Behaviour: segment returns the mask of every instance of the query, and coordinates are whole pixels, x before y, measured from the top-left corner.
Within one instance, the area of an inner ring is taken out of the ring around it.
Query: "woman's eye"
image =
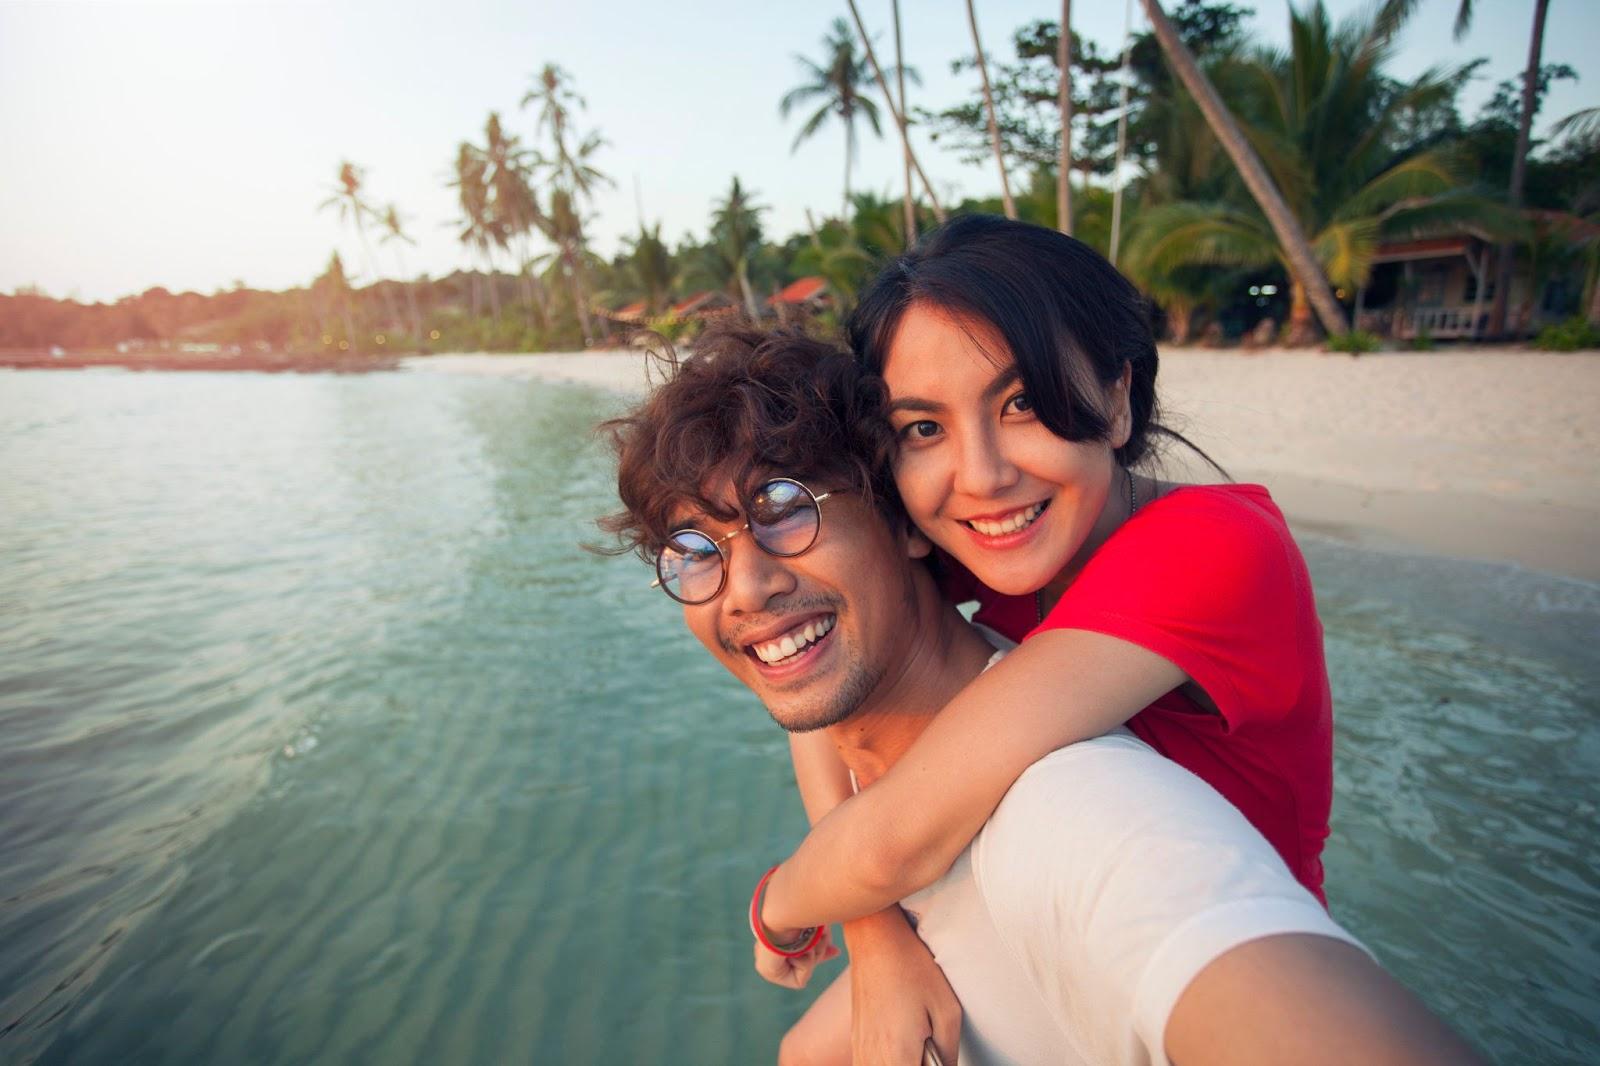
[[[937,436],[941,430],[937,422],[929,420],[919,420],[906,424],[900,431],[901,438],[905,440],[925,440]]]
[[[1031,401],[1024,392],[1013,395],[1006,403],[1005,410],[1009,412],[1028,414],[1033,412],[1033,407]]]

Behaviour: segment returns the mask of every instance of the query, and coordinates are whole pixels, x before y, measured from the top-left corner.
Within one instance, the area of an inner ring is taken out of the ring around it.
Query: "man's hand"
[[[755,969],[766,980],[780,986],[798,990],[805,987],[817,965],[837,957],[841,954],[840,949],[832,943],[830,931],[825,928],[816,944],[804,954],[796,957],[785,957],[770,951],[758,942],[754,944]]]
[[[909,927],[896,907],[887,912],[847,924],[845,934],[851,950],[851,1047],[854,1066],[900,1066],[922,1063],[924,1042],[931,1036],[945,1066],[956,1066],[962,1019],[961,1005],[926,946]]]

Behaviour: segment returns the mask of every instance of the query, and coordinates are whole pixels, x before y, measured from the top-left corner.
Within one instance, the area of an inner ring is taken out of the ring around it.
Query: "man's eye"
[[[900,435],[903,440],[922,440],[929,439],[938,435],[940,431],[939,423],[929,420],[919,420],[907,424],[901,430]]]
[[[1006,411],[1024,414],[1033,413],[1033,406],[1031,401],[1025,393],[1017,393],[1008,400],[1005,406]]]

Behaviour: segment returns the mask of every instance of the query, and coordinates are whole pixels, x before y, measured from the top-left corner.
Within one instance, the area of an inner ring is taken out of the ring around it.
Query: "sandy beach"
[[[1268,484],[1291,520],[1302,528],[1372,546],[1513,563],[1596,583],[1600,576],[1600,356],[1489,349],[1454,352],[1373,354],[1359,357],[1300,351],[1253,352],[1164,349],[1160,385],[1165,421],[1202,447],[1239,480]],[[629,394],[644,392],[646,358],[636,351],[525,355],[463,354],[406,359],[401,368],[412,372],[499,375],[581,383]],[[1165,473],[1174,477],[1201,476],[1179,447],[1167,455]]]

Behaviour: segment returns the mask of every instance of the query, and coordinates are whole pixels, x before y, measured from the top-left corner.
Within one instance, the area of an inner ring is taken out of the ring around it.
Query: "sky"
[[[210,292],[236,285],[277,289],[310,283],[336,249],[360,284],[385,276],[441,275],[470,263],[457,239],[455,193],[446,186],[458,143],[481,140],[489,111],[531,142],[536,112],[518,107],[534,73],[547,61],[562,65],[588,103],[577,121],[608,140],[595,162],[616,183],[595,195],[589,229],[594,250],[610,257],[640,223],[661,223],[668,242],[705,233],[712,205],[736,174],[766,207],[766,231],[774,237],[805,230],[805,212],[838,213],[843,181],[845,137],[835,123],[791,152],[804,113],[780,119],[777,101],[802,80],[797,54],[821,58],[821,38],[848,6],[723,0],[520,0],[341,2],[334,0],[34,1],[0,0],[0,293],[35,285],[52,296],[109,301],[153,286]],[[1460,100],[1469,119],[1499,81],[1519,75],[1525,64],[1534,0],[1480,1],[1471,33],[1460,43],[1450,38],[1456,0],[1422,0],[1400,43],[1391,72],[1403,78],[1484,55],[1489,64]],[[902,12],[905,58],[923,77],[911,103],[937,109],[976,91],[976,73],[951,74],[950,61],[973,52],[962,1],[904,0]],[[1553,88],[1535,130],[1600,99],[1600,1],[1551,0],[1542,62],[1570,64],[1581,79]],[[346,158],[365,168],[370,200],[397,206],[417,244],[375,246],[372,263],[334,211],[318,211]],[[968,165],[914,133],[919,156],[946,200],[999,192],[993,167]],[[1058,3],[984,0],[976,5],[985,51],[1007,58],[1013,30],[1034,19],[1059,17]],[[887,113],[882,141],[864,127],[852,186],[897,196],[901,161]],[[1078,0],[1073,28],[1108,52],[1121,48],[1124,4]],[[1287,36],[1288,0],[1253,0],[1252,39],[1281,47]],[[857,0],[882,57],[893,44],[889,2]],[[1326,0],[1336,18],[1366,9],[1368,0]]]

